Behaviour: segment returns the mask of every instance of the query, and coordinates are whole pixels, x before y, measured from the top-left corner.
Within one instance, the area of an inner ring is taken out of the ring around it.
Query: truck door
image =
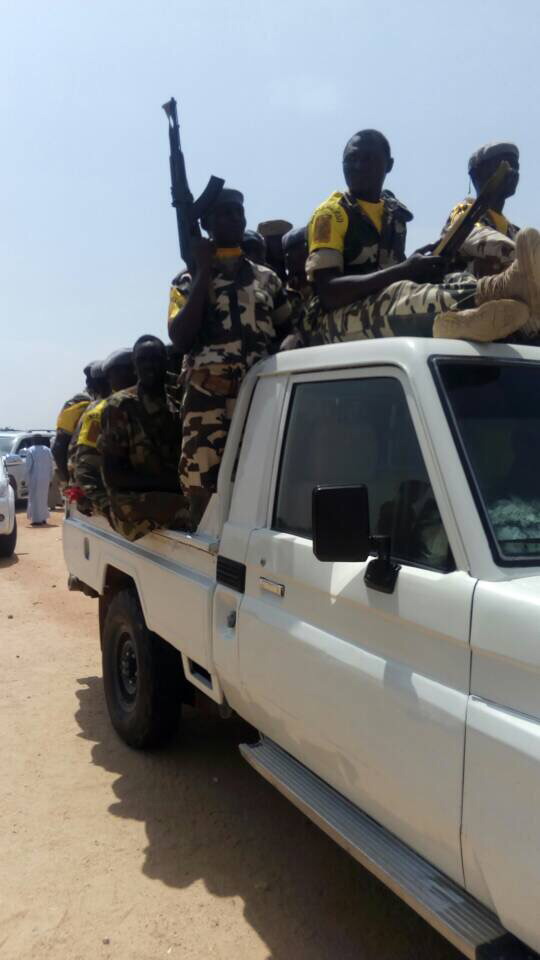
[[[458,882],[463,882],[460,851],[460,830],[465,719],[470,670],[469,627],[474,582],[463,569],[457,571],[418,437],[419,415],[405,391],[408,383],[396,368],[344,371],[293,377],[282,427],[281,447],[271,491],[266,527],[252,531],[248,548],[245,595],[240,608],[238,627],[240,672],[246,696],[261,730],[324,779]],[[402,566],[392,595],[366,587],[364,577],[368,563],[322,563],[313,556],[311,534],[311,493],[319,483],[364,483],[369,487],[371,531],[392,535],[392,555]],[[446,496],[438,480],[439,500]]]

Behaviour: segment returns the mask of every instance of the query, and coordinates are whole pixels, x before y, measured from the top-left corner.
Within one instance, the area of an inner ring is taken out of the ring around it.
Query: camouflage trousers
[[[324,312],[317,297],[313,298],[309,307],[309,322],[312,330],[310,346],[351,340],[398,336],[431,337],[435,314],[469,308],[475,305],[476,281],[470,274],[452,274],[441,284],[417,284],[411,281],[403,281],[392,284],[379,294],[370,296],[334,311]]]
[[[244,368],[240,365],[214,364],[205,368],[192,371],[183,400],[182,446],[179,471],[182,490],[192,505],[192,524],[197,526],[212,494],[216,491],[218,474]]]
[[[185,497],[180,493],[158,491],[121,493],[109,491],[109,520],[114,529],[129,540],[134,541],[159,528],[178,529],[189,529],[190,513]]]
[[[494,228],[487,225],[477,224],[463,243],[460,249],[460,257],[466,261],[468,270],[477,278],[500,273],[510,265],[515,258],[515,241]]]
[[[89,511],[102,515],[108,518],[109,514],[109,498],[102,479],[101,470],[102,459],[95,447],[78,444],[73,469],[75,484],[83,490],[90,507]]]

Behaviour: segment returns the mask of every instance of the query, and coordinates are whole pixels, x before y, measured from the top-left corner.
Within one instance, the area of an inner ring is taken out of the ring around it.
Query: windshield
[[[13,445],[14,437],[12,436],[0,436],[0,455],[5,455],[10,453]]]
[[[538,562],[540,558],[540,363],[521,361],[471,361],[439,359],[436,363],[454,429],[472,488],[480,507],[484,524],[498,555],[498,563]]]

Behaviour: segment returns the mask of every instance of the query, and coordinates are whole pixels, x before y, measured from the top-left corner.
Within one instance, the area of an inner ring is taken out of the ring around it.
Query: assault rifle
[[[192,274],[195,268],[193,253],[193,240],[201,235],[198,221],[208,210],[217,199],[224,184],[224,180],[215,176],[211,176],[205,189],[198,199],[194,200],[188,184],[184,157],[181,148],[176,99],[173,98],[162,106],[168,118],[170,153],[171,190],[172,204],[176,212],[181,257]]]
[[[433,254],[451,260],[457,253],[478,220],[487,212],[493,201],[499,194],[501,186],[512,169],[508,161],[501,161],[497,169],[487,182],[476,199],[469,208],[458,216],[455,221],[434,249]]]

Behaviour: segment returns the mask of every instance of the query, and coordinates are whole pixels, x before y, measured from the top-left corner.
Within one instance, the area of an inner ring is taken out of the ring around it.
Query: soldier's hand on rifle
[[[209,274],[215,251],[215,245],[207,238],[203,237],[199,237],[193,240],[193,253],[198,273]]]
[[[409,280],[419,283],[435,283],[439,282],[443,279],[446,267],[445,260],[441,257],[414,253],[400,265],[403,278]]]

